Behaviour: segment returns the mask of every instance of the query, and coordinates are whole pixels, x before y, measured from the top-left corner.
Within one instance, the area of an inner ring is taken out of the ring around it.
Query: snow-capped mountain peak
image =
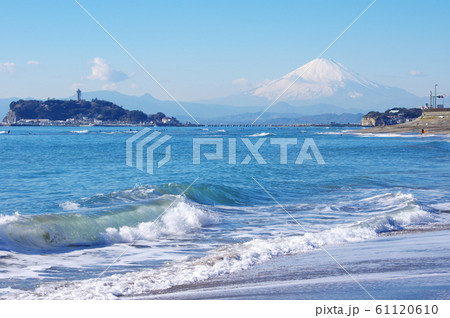
[[[272,100],[277,98],[284,92],[280,100],[307,100],[333,96],[340,89],[352,88],[353,90],[359,86],[366,88],[378,88],[377,84],[366,79],[357,73],[350,70],[345,66],[330,59],[318,58],[279,78],[263,84],[248,93],[258,97],[263,97]],[[357,91],[350,91],[348,97],[355,98],[362,94]]]

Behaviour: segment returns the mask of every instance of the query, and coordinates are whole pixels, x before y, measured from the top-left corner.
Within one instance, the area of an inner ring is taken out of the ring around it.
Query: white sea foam
[[[6,131],[0,131],[0,134],[6,134],[8,132]]]
[[[184,202],[180,202],[175,206],[171,208],[161,217],[160,222],[145,222],[141,223],[136,227],[123,226],[118,229],[110,227],[105,230],[103,237],[108,241],[112,243],[127,242],[132,242],[139,239],[146,240],[152,240],[164,236],[181,236],[193,232],[198,231],[201,227],[219,223],[219,217],[212,213],[190,205]]]
[[[440,203],[429,205],[433,208],[440,211],[445,212],[450,212],[450,202],[444,202]]]
[[[0,288],[0,296],[7,295],[9,296],[14,295],[20,294],[20,290],[19,289],[9,288],[11,287],[7,287],[5,288]]]
[[[130,202],[142,200],[146,200],[151,198],[155,196],[151,195],[154,193],[155,189],[153,188],[142,186],[136,186],[136,187],[126,190],[121,191],[113,192],[107,196],[116,200],[116,199],[124,202]],[[97,198],[104,197],[106,195],[100,194],[96,196],[99,197]]]
[[[0,214],[0,225],[6,224],[17,221],[20,217],[20,214],[17,212],[16,212],[12,215],[6,215]]]
[[[369,202],[376,206],[384,206],[382,207],[389,206],[398,207],[399,204],[403,203],[407,203],[415,200],[414,196],[412,194],[408,193],[397,192],[395,193],[390,192],[386,193],[362,199],[359,201],[365,202]]]
[[[116,134],[134,134],[138,132],[137,130],[126,130],[124,131],[101,131],[98,133],[103,134],[113,135]]]
[[[434,134],[419,134],[421,133],[414,134],[410,134],[390,133],[365,133],[355,132],[354,135],[361,137],[378,137],[391,138],[395,137],[400,138],[417,138],[438,137],[447,137],[450,135]]]
[[[59,206],[64,210],[76,210],[80,208],[80,204],[74,202],[66,201],[68,202],[61,203]]]
[[[338,132],[334,131],[336,132],[319,132],[314,134],[321,135],[341,135],[344,133],[340,131]]]
[[[417,207],[411,210],[385,214],[372,217],[366,220],[345,226],[340,226],[328,230],[300,235],[267,239],[254,239],[244,243],[226,245],[212,251],[204,257],[191,261],[181,260],[161,268],[110,276],[100,279],[93,279],[69,283],[43,284],[32,293],[19,296],[19,298],[74,299],[113,299],[119,296],[135,296],[169,288],[174,286],[195,283],[219,276],[247,269],[252,266],[269,260],[278,256],[302,253],[329,246],[358,242],[376,237],[377,233],[400,229],[410,226],[434,221],[433,215]]]
[[[257,133],[250,135],[246,136],[249,137],[263,137],[273,135],[275,134],[267,132],[263,132],[261,133]]]
[[[75,131],[70,131],[71,133],[84,134],[88,133],[88,130],[73,130]]]

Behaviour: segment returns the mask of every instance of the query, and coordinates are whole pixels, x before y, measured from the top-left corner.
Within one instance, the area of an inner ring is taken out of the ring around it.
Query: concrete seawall
[[[425,118],[433,118],[442,116],[447,118],[450,117],[450,108],[445,108],[441,109],[427,109],[423,111],[422,117]]]

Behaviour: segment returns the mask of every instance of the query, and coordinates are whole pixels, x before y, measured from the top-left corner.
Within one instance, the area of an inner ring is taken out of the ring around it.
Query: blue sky
[[[242,90],[245,83],[258,83],[281,76],[317,57],[372,1],[320,1],[144,1],[78,0],[81,4],[143,64],[177,99],[186,101],[226,96]],[[0,10],[0,98],[15,97],[69,97],[78,86],[85,91],[109,89],[132,95],[151,94],[160,99],[170,99],[111,38],[107,36],[73,0],[47,1],[22,1],[1,2]],[[439,83],[439,91],[450,96],[450,3],[446,1],[430,1],[378,0],[323,56],[336,60],[371,80],[387,85],[400,87],[420,96],[426,96],[435,83]]]

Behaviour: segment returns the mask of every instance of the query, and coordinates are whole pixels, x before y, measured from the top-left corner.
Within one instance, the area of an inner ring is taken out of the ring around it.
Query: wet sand
[[[123,298],[140,299],[370,299],[370,297],[353,279],[357,280],[375,299],[449,299],[448,288],[450,280],[448,257],[449,247],[447,241],[449,230],[443,228],[433,229],[426,227],[417,231],[398,231],[395,235],[381,236],[372,240],[341,246],[330,247],[326,249],[352,276],[347,275],[332,258],[321,250],[275,258],[270,261],[255,266],[249,270],[221,276],[207,281],[176,287],[151,294]]]

